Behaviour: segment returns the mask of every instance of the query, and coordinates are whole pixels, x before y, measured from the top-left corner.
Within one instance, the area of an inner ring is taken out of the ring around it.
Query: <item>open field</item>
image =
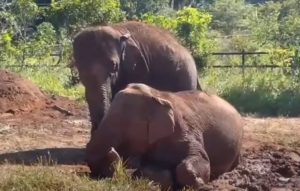
[[[153,183],[145,180],[132,180],[121,169],[114,179],[110,180],[95,181],[88,178],[89,169],[85,166],[84,155],[84,148],[89,138],[90,130],[86,105],[58,96],[49,96],[44,93],[40,94],[38,89],[33,96],[38,102],[28,102],[26,107],[17,101],[27,99],[29,95],[24,91],[18,91],[20,96],[10,97],[12,88],[8,88],[13,81],[14,77],[10,75],[0,89],[7,88],[8,92],[0,94],[0,98],[13,108],[6,111],[0,111],[0,190],[108,190],[157,190]],[[242,153],[242,159],[240,165],[233,171],[225,174],[204,187],[203,190],[275,190],[281,188],[285,190],[300,190],[300,118],[286,118],[282,117],[260,118],[244,116],[245,127],[244,142]],[[32,87],[20,82],[13,86],[24,88]],[[21,110],[17,107],[28,108]]]

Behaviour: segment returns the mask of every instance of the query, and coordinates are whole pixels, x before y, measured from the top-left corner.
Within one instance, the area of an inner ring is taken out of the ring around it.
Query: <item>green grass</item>
[[[295,75],[290,75],[291,72],[286,69],[246,69],[243,76],[242,70],[233,68],[225,69],[208,68],[201,72],[200,71],[201,82],[204,89],[210,92],[219,94],[231,103],[241,112],[247,114],[252,114],[260,116],[298,116],[300,113],[300,77]],[[70,70],[66,68],[41,68],[37,70],[31,69],[22,70],[20,73],[31,80],[47,93],[68,97],[74,100],[84,101],[84,88],[82,85],[72,86],[69,85]]]
[[[81,84],[74,86],[70,86],[69,83],[70,72],[69,69],[65,68],[41,68],[37,69],[25,69],[21,71],[16,71],[25,77],[26,78],[32,81],[37,85],[44,91],[50,94],[55,95],[63,96],[75,100],[83,101],[84,99],[84,88]]]
[[[88,176],[65,170],[64,170],[58,166],[34,166],[28,167],[24,166],[20,166],[2,165],[0,168],[0,191],[69,191],[104,191],[108,190],[115,191],[138,190],[136,191],[151,190],[159,190],[159,188],[149,181],[140,179],[134,180],[122,169],[119,169],[114,177],[110,179],[96,180],[91,180]]]
[[[250,114],[261,116],[298,116],[300,113],[300,84],[298,76],[289,74],[289,71],[285,71],[282,69],[246,69],[244,75],[243,74],[241,69],[232,69],[208,69],[201,74],[204,87],[208,92],[217,93],[234,105],[240,112]]]

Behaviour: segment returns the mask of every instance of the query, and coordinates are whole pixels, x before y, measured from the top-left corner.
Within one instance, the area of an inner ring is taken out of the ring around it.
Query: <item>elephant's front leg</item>
[[[174,185],[172,173],[170,170],[161,168],[153,165],[148,165],[140,168],[135,174],[136,176],[146,178],[153,181],[157,183],[161,186],[161,190],[166,191],[170,191],[172,190]]]
[[[197,190],[201,188],[204,184],[208,182],[210,177],[210,165],[209,161],[207,157],[202,155],[198,156],[193,155],[188,157],[181,162],[176,168],[176,183],[181,186],[188,186],[193,188]]]

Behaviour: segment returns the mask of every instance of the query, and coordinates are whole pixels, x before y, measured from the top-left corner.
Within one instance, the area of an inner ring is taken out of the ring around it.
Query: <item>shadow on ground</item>
[[[25,151],[16,152],[10,153],[6,153],[0,154],[0,163],[20,164],[29,165],[39,164],[44,163],[48,164],[69,165],[85,164],[85,149],[81,148],[47,148],[45,149],[37,149]]]

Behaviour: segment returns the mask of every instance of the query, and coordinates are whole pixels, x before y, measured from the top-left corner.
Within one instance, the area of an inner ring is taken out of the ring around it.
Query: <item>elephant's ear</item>
[[[123,62],[125,55],[125,50],[127,45],[127,41],[131,36],[131,34],[129,33],[125,33],[127,34],[123,34],[120,38],[121,46],[121,58]]]
[[[168,136],[172,134],[174,131],[175,122],[173,109],[172,104],[171,102],[165,99],[160,98],[156,97],[151,97],[154,102],[154,106],[152,110],[150,115],[151,115],[148,128],[148,136],[149,144],[155,143],[158,140]]]
[[[144,77],[148,72],[149,74],[149,67],[144,54],[141,50],[140,47],[139,43],[137,42],[132,38],[130,33],[126,33],[120,37],[121,47],[121,61],[124,61],[126,58],[126,65],[124,66],[126,71],[133,72],[137,75],[141,75]]]

